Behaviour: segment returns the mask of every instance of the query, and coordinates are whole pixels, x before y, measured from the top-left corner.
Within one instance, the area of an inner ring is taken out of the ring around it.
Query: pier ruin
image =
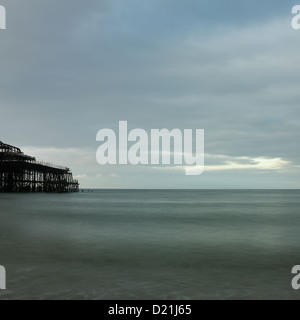
[[[25,192],[51,192],[64,193],[79,192],[79,185],[78,181],[74,179],[72,173],[69,168],[58,166],[48,163],[36,161],[36,158],[26,155],[18,148],[4,143],[0,141],[0,192],[14,192],[18,193]]]

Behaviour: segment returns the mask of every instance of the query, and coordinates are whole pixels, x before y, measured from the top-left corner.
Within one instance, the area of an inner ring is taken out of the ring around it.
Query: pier
[[[0,192],[14,192],[18,193],[25,192],[43,192],[64,193],[79,192],[79,185],[78,181],[74,179],[72,173],[69,168],[58,166],[48,163],[36,161],[36,158],[26,155],[18,148],[4,143],[0,141]]]

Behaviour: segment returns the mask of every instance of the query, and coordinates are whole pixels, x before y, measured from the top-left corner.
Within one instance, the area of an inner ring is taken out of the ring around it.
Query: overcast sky
[[[21,147],[25,152],[42,160],[71,167],[83,187],[112,188],[300,188],[300,30],[296,31],[291,28],[292,7],[300,1],[274,0],[97,0],[80,1],[76,0],[0,0],[7,10],[7,30],[0,30],[0,140]],[[127,120],[129,129],[140,128],[147,130],[158,128],[205,129],[206,170],[202,176],[185,176],[183,169],[124,166],[99,166],[96,161],[96,152],[99,144],[96,140],[97,131],[104,128],[117,129],[119,120]]]

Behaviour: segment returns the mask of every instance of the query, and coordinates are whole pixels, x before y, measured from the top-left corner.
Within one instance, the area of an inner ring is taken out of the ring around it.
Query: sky
[[[7,29],[0,32],[0,140],[19,147],[25,152],[41,160],[71,167],[82,188],[122,188],[235,189],[262,188],[289,189],[300,188],[300,106],[300,31],[291,28],[292,9],[299,1],[277,0],[253,1],[237,0],[89,0],[84,1],[72,0],[25,0],[0,0],[7,12]],[[128,166],[100,166],[96,160],[96,151],[100,144],[96,140],[97,131],[106,128],[117,130],[120,120],[127,120],[129,129],[142,128],[147,131],[154,129],[205,129],[205,172],[199,176],[186,176],[183,168],[174,167]]]

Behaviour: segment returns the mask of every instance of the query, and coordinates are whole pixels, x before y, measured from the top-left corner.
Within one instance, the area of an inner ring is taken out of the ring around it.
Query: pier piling
[[[57,166],[47,163],[37,162],[35,158],[24,154],[19,148],[5,144],[0,141],[0,192],[53,192],[62,193],[79,192],[79,185],[78,181],[74,179],[72,174],[69,168]]]

